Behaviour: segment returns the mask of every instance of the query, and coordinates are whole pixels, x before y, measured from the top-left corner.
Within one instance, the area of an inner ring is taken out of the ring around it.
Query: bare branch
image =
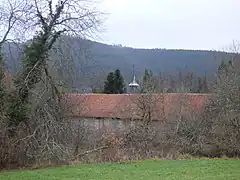
[[[83,153],[77,155],[78,158],[91,153],[103,150],[108,148],[110,146],[104,146],[100,147],[86,151]]]

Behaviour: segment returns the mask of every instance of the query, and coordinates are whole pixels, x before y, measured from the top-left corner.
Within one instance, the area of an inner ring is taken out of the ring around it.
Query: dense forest
[[[103,88],[105,79],[106,79],[108,73],[116,69],[120,69],[127,85],[132,79],[132,65],[135,65],[135,71],[138,82],[139,80],[140,82],[146,68],[154,72],[154,77],[164,82],[164,88],[170,89],[170,92],[175,91],[176,87],[183,83],[190,83],[181,81],[192,81],[191,84],[197,83],[200,81],[213,81],[215,73],[222,60],[228,61],[231,57],[230,53],[211,51],[189,50],[178,50],[156,49],[136,49],[128,47],[123,47],[119,45],[108,45],[88,40],[77,38],[72,38],[68,36],[64,36],[56,42],[54,50],[51,53],[51,59],[61,59],[52,66],[52,72],[57,73],[60,80],[68,83],[68,90],[73,91],[83,92],[84,90],[88,92],[95,88]],[[8,43],[5,44],[3,49],[5,58],[5,65],[10,72],[14,74],[19,71],[21,54],[24,44]]]

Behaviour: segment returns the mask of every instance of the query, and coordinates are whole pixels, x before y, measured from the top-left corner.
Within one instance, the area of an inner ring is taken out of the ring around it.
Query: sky
[[[240,0],[103,0],[100,6],[101,10],[107,13],[106,20],[104,23],[104,31],[101,33],[99,41],[109,44],[120,44],[124,46],[139,48],[155,48],[178,49],[182,49],[223,50],[227,47],[234,41],[240,41]]]

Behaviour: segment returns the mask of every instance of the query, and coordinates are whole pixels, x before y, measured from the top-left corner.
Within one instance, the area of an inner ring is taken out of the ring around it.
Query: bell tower
[[[137,82],[136,80],[135,73],[135,68],[133,64],[133,80],[132,81],[128,86],[130,90],[130,93],[135,93],[136,91],[140,86]]]

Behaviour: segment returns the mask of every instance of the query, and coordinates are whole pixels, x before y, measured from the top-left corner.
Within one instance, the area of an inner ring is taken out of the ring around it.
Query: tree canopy
[[[156,83],[154,81],[153,72],[151,70],[145,69],[145,70],[142,80],[142,86],[141,93],[147,93],[154,92],[156,89]]]
[[[124,87],[126,87],[124,81],[124,79],[119,69],[117,69],[113,72],[109,72],[109,73],[106,80],[104,84],[104,93],[109,94],[122,94],[126,92],[126,88]]]

